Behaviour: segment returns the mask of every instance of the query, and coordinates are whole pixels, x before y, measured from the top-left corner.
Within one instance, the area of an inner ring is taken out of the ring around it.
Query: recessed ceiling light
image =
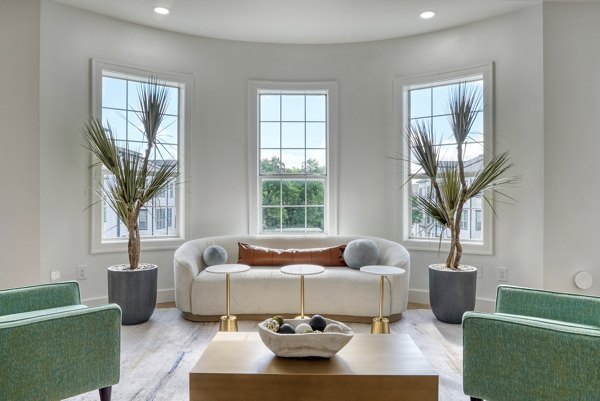
[[[155,13],[163,15],[166,15],[170,13],[170,10],[164,7],[155,7],[154,10]]]
[[[420,17],[420,18],[425,19],[429,19],[433,18],[436,14],[436,12],[432,10],[427,10],[429,11],[425,11],[421,12]]]

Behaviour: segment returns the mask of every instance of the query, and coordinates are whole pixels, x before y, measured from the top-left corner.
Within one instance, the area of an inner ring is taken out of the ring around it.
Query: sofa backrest
[[[175,258],[183,258],[183,252],[194,258],[198,268],[202,271],[206,266],[202,258],[202,253],[204,249],[212,245],[222,246],[227,251],[228,257],[227,263],[237,263],[238,253],[238,242],[270,248],[291,249],[320,248],[346,244],[355,239],[367,238],[372,240],[378,245],[381,255],[379,263],[389,265],[401,267],[407,267],[410,259],[408,253],[404,247],[398,243],[377,237],[353,236],[305,236],[285,235],[263,236],[238,235],[236,236],[229,236],[209,237],[188,241],[177,250]]]

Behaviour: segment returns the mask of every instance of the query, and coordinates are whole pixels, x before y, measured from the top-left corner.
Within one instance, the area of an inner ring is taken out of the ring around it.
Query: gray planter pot
[[[112,266],[108,268],[108,297],[109,303],[116,303],[122,308],[122,325],[133,325],[146,322],[151,316],[155,309],[157,293],[157,274],[158,270],[156,265],[149,265],[149,267],[143,269],[129,270],[121,270],[119,266]]]
[[[464,312],[469,311],[473,311],[475,307],[477,270],[461,271],[438,270],[429,266],[429,295],[431,308],[436,318],[444,323],[461,324]]]

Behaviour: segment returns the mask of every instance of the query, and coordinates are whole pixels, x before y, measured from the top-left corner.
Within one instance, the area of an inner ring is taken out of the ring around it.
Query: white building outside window
[[[249,137],[251,195],[250,210],[250,232],[262,234],[277,233],[310,234],[335,233],[337,229],[335,190],[335,83],[280,83],[251,81],[249,87],[250,120]]]
[[[146,231],[148,226],[148,210],[146,209],[142,209],[140,210],[139,221],[139,226],[140,232],[142,231]]]
[[[456,146],[448,120],[448,99],[453,90],[462,83],[479,87],[482,92],[482,109],[478,111],[478,115],[472,131],[467,139],[463,157],[467,182],[472,181],[474,175],[493,155],[492,111],[493,107],[492,80],[493,64],[440,74],[398,78],[394,80],[397,118],[397,155],[408,155],[408,160],[400,160],[397,167],[400,172],[396,181],[396,213],[397,239],[401,241],[410,249],[437,250],[442,237],[442,250],[450,237],[448,230],[444,230],[428,216],[419,211],[413,199],[413,194],[427,194],[431,189],[429,179],[418,170],[418,166],[410,161],[411,154],[405,136],[405,127],[409,124],[418,122],[427,124],[433,131],[440,148],[441,167],[456,165]],[[461,240],[466,253],[492,254],[492,231],[493,218],[491,209],[479,195],[468,201],[464,207],[461,224]]]

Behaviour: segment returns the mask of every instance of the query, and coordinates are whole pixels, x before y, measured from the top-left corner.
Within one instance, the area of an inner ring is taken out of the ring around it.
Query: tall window
[[[256,120],[252,131],[254,155],[251,160],[256,182],[255,215],[256,233],[322,233],[331,231],[330,221],[332,212],[331,197],[332,191],[331,167],[332,163],[331,140],[331,104],[333,95],[328,85],[318,88],[307,87],[299,90],[296,85],[254,83],[251,94]]]
[[[448,230],[444,230],[431,218],[418,210],[414,194],[430,194],[431,186],[428,178],[412,160],[412,155],[404,135],[404,128],[409,124],[422,123],[427,124],[434,133],[440,152],[441,168],[455,166],[457,162],[456,145],[450,126],[448,101],[452,92],[462,83],[479,88],[483,96],[482,109],[478,110],[475,123],[465,143],[463,158],[467,182],[470,182],[482,166],[492,156],[492,87],[491,83],[492,65],[488,65],[449,73],[396,79],[395,84],[396,101],[398,116],[398,135],[401,146],[399,152],[409,158],[403,161],[400,187],[401,191],[398,203],[401,209],[398,214],[399,235],[406,245],[414,249],[437,249],[441,237],[443,241],[450,237]],[[492,220],[489,208],[479,196],[468,201],[463,208],[461,226],[461,238],[466,252],[477,253],[491,253],[491,228]]]
[[[181,162],[184,154],[183,142],[190,123],[186,118],[186,102],[190,99],[193,83],[188,77],[154,73],[97,61],[93,62],[93,70],[94,114],[101,119],[104,126],[110,128],[117,141],[117,145],[125,151],[144,153],[147,144],[139,116],[139,102],[138,95],[142,85],[146,83],[150,77],[156,77],[161,85],[166,87],[169,97],[169,103],[158,137],[158,144],[153,150],[150,161],[151,165]],[[177,246],[171,242],[183,239],[182,218],[184,202],[182,186],[170,183],[167,190],[162,191],[146,205],[139,218],[140,236],[153,239],[153,246],[145,248],[156,248]],[[120,249],[112,246],[126,241],[128,233],[125,225],[112,209],[103,205],[105,212],[102,221],[93,220],[93,243],[92,250],[98,252]],[[95,174],[106,187],[114,177],[104,168],[100,168]],[[167,225],[167,215],[170,219]]]

